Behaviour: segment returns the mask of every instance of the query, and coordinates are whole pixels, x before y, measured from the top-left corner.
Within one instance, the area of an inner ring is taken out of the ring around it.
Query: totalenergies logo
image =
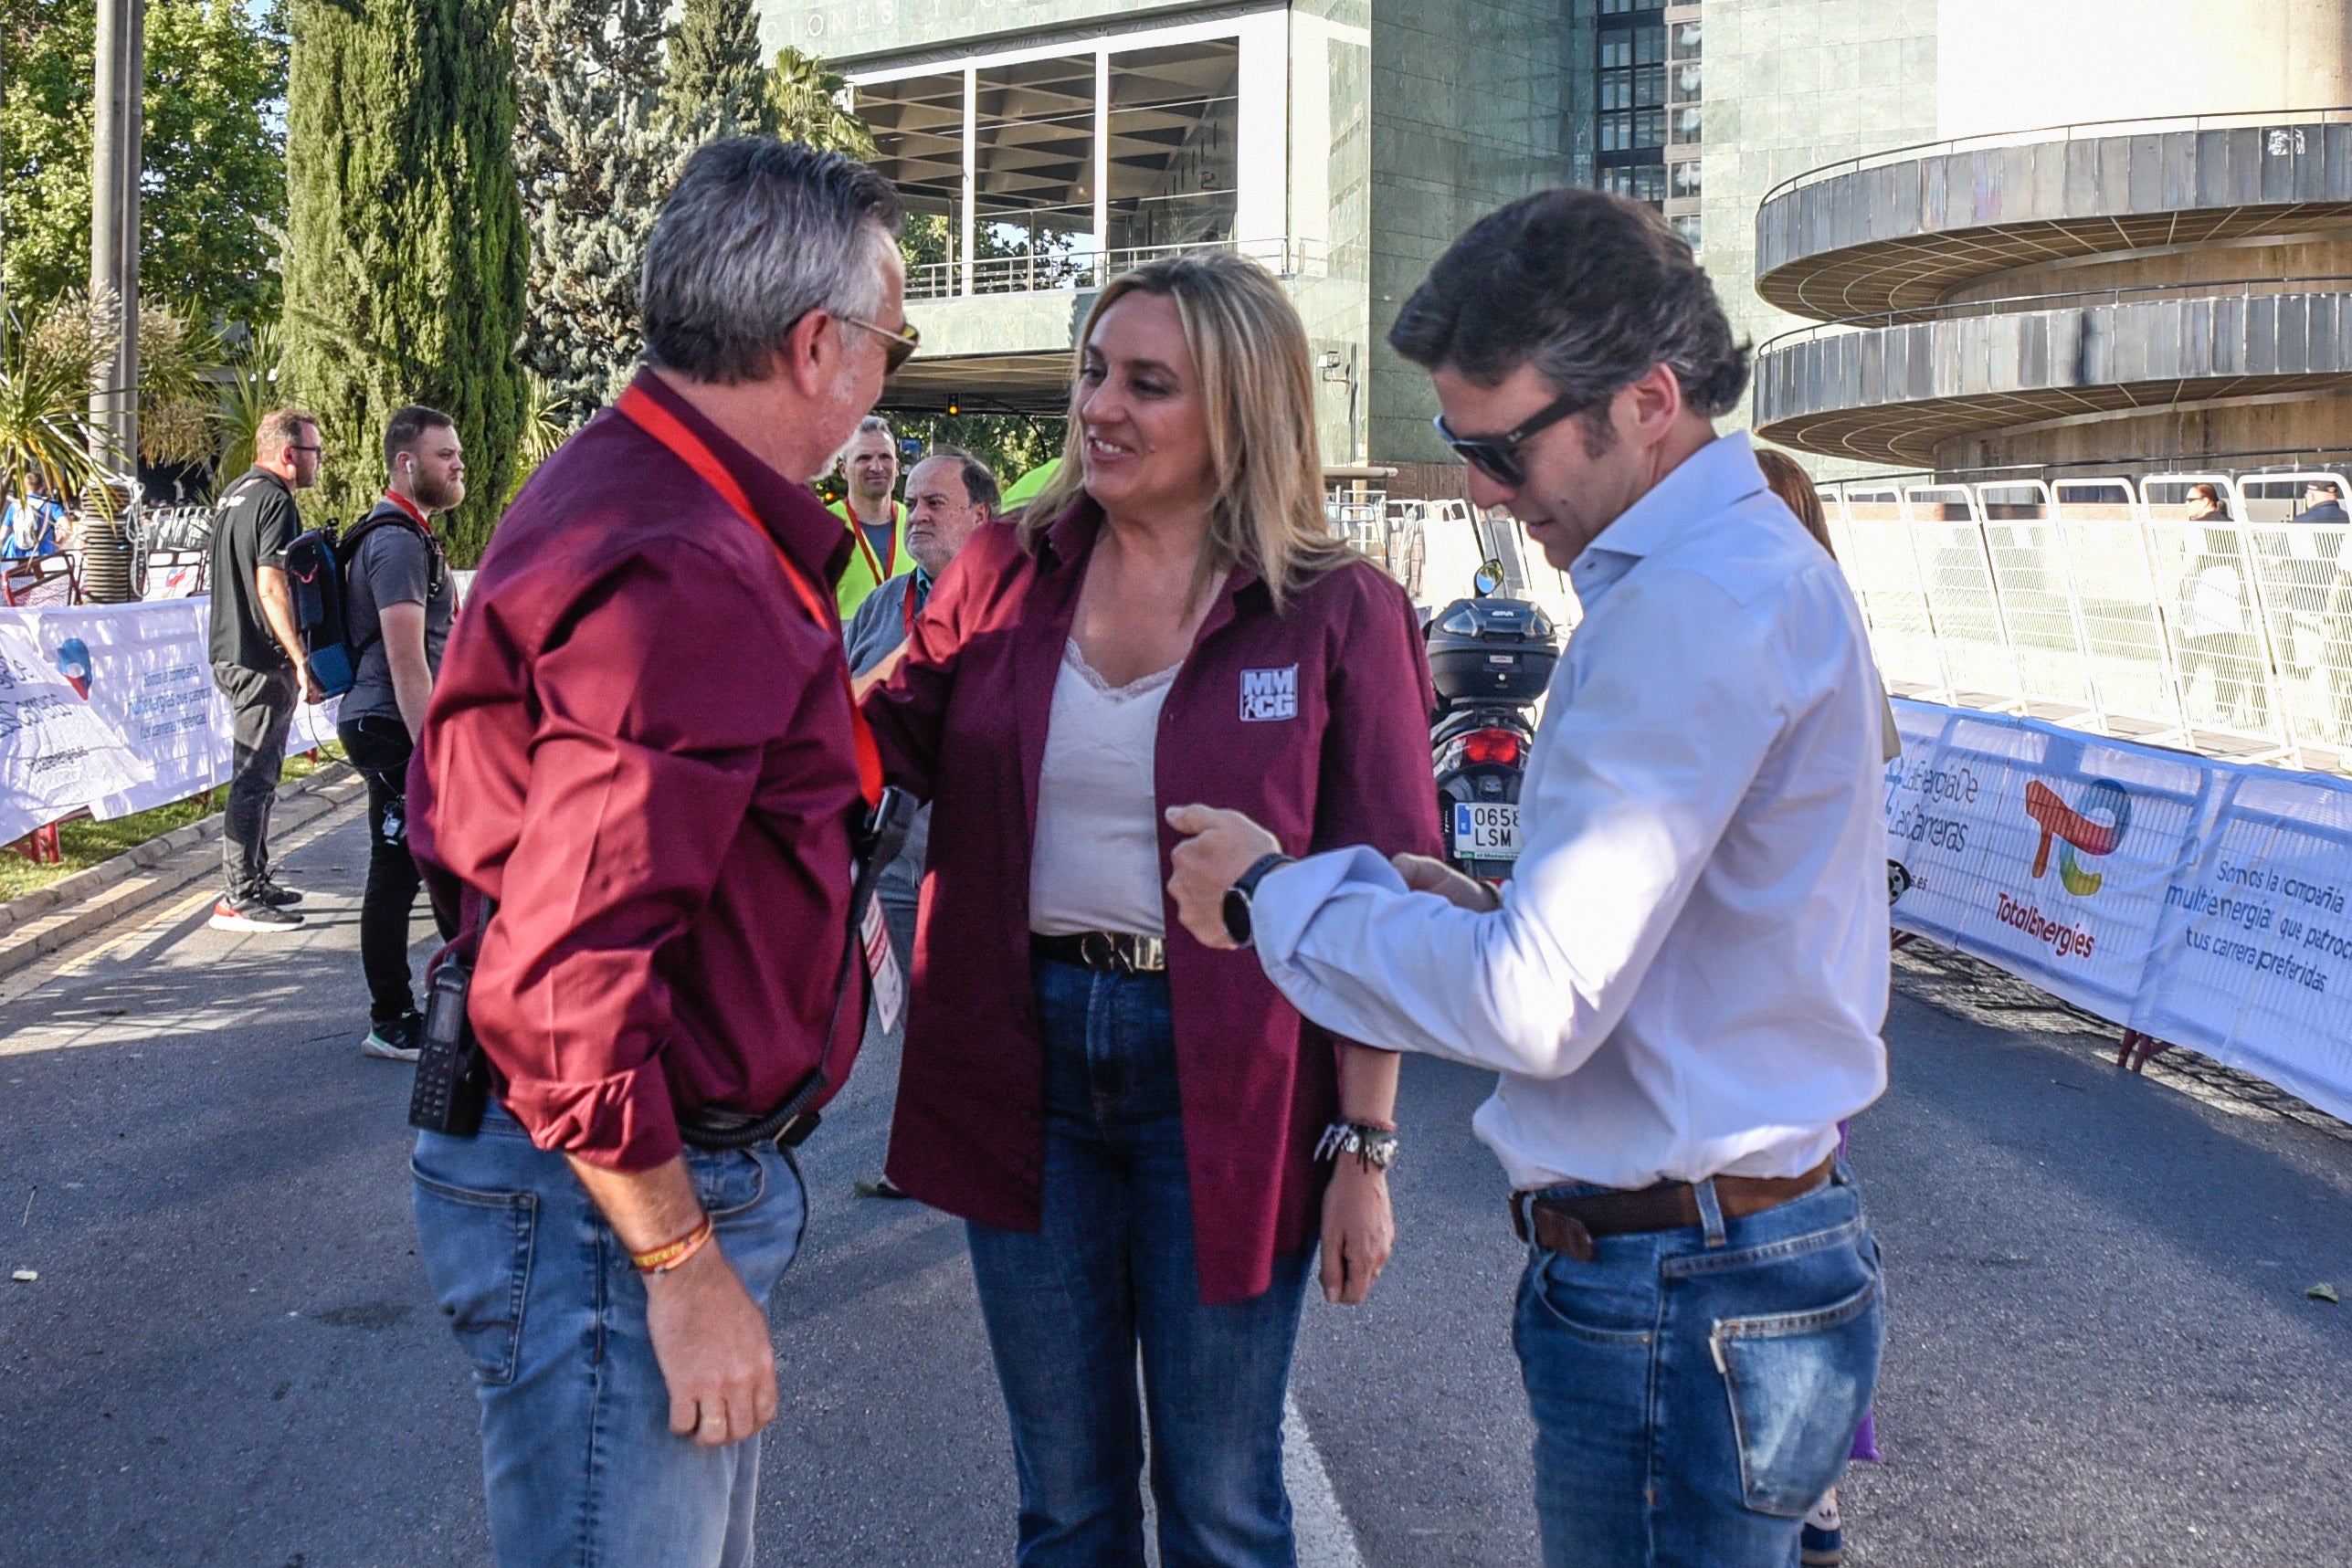
[[[92,660],[86,644],[79,637],[69,637],[63,640],[57,650],[56,662],[59,672],[82,700],[87,700],[91,688]]]
[[[2101,857],[2113,853],[2128,827],[2131,815],[2128,794],[2122,785],[2108,780],[2094,780],[2085,791],[2080,810],[2071,808],[2054,790],[2037,779],[2027,784],[2025,809],[2041,831],[2030,873],[2038,879],[2047,869],[2053,840],[2059,843],[2059,875],[2068,892],[2083,898],[2096,893],[2103,884],[2103,875],[2083,869],[2076,855]],[[2113,820],[2096,821],[2094,814],[2104,813]]]

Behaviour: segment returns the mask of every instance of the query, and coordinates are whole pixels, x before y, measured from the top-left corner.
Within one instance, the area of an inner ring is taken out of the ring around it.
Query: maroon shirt
[[[839,626],[812,620],[768,542],[681,460],[625,416],[607,409],[540,468],[503,519],[448,645],[410,779],[411,847],[443,896],[452,879],[498,900],[477,963],[469,1012],[512,1113],[538,1144],[625,1172],[649,1169],[678,1154],[677,1112],[697,1106],[762,1114],[782,1102],[818,1062],[847,934],[852,810],[861,807]],[[813,581],[834,582],[850,548],[836,517],[707,422],[655,375],[637,383],[702,439],[743,487],[766,530]],[[852,995],[829,1064],[836,1089],[854,1058],[862,1011]]]
[[[1033,1232],[1039,1229],[1044,1141],[1042,1037],[1029,973],[1028,892],[1038,789],[1054,689],[1101,513],[1081,500],[1026,555],[1008,523],[986,524],[959,554],[915,624],[905,665],[866,705],[891,780],[934,803],[914,957],[912,1004],[888,1164],[890,1177],[915,1197],[975,1221]],[[1281,616],[1253,569],[1233,572],[1166,697],[1155,749],[1155,793],[1161,806],[1197,802],[1243,810],[1272,831],[1292,855],[1355,844],[1434,854],[1440,842],[1427,724],[1432,699],[1421,637],[1404,592],[1369,563],[1350,563],[1296,592]],[[1296,1253],[1316,1232],[1324,1172],[1312,1150],[1337,1109],[1334,1044],[1281,998],[1252,953],[1208,951],[1182,931],[1172,903],[1165,910],[1175,1043],[1202,1293],[1210,1303],[1248,1299],[1267,1288],[1273,1258]],[[1176,836],[1161,824],[1162,875]]]

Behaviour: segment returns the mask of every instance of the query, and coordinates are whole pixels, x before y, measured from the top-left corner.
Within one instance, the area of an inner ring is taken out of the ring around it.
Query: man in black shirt
[[[461,440],[449,416],[428,407],[409,405],[392,416],[384,440],[389,479],[383,499],[353,531],[344,548],[346,635],[355,663],[355,679],[338,710],[338,737],[368,785],[371,850],[360,924],[361,958],[371,998],[371,1029],[362,1045],[364,1055],[412,1062],[419,1056],[422,1023],[415,1005],[407,956],[410,914],[422,880],[406,839],[406,779],[455,610],[456,593],[430,519],[462,503],[466,493]]]
[[[210,654],[216,679],[231,708],[234,747],[223,843],[225,889],[209,922],[213,928],[244,931],[286,931],[302,924],[290,908],[302,895],[271,880],[267,844],[269,817],[283,766],[286,743],[296,702],[320,700],[302,657],[284,563],[287,549],[301,531],[292,491],[316,484],[321,449],[315,417],[298,409],[279,409],[266,415],[257,432],[255,465],[228,487],[216,510],[210,575]]]

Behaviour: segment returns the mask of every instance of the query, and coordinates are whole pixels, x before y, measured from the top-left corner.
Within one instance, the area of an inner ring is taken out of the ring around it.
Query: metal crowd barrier
[[[1822,490],[1834,544],[1869,626],[1883,674],[1895,692],[1958,706],[2030,715],[2109,734],[2248,760],[2340,771],[2352,765],[2352,554],[2346,554],[2347,523],[2292,521],[2307,483],[2352,498],[2352,484],[2336,473],[2244,475],[2178,474],[1962,485],[1853,481]],[[2210,487],[2220,510],[2192,517],[2193,487]]]

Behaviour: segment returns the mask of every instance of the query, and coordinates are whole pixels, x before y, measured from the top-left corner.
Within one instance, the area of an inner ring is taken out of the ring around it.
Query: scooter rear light
[[[1518,735],[1507,730],[1486,729],[1473,731],[1466,736],[1463,744],[1463,759],[1466,763],[1510,765],[1516,763],[1520,759],[1522,742]]]

